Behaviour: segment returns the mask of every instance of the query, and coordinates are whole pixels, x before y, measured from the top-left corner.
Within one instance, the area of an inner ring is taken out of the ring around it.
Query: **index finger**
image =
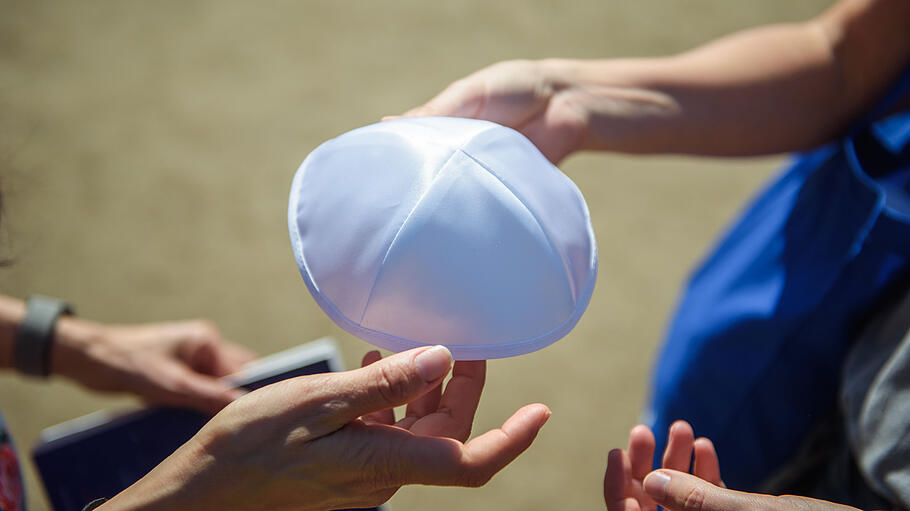
[[[630,432],[628,448],[628,456],[630,461],[631,473],[632,477],[638,480],[642,480],[652,469],[653,460],[656,442],[653,434],[648,426],[640,425],[636,425]]]

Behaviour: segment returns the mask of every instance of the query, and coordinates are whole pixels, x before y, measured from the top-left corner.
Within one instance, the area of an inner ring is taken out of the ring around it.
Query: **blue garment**
[[[678,418],[691,422],[697,435],[712,438],[719,453],[724,480],[732,489],[757,490],[761,482],[793,455],[813,425],[834,409],[841,368],[856,324],[891,281],[910,267],[910,112],[902,112],[877,122],[862,121],[844,138],[795,158],[791,166],[758,195],[689,279],[652,375],[651,396],[645,419],[658,439],[657,457],[663,452],[667,428]],[[874,119],[910,87],[910,69],[884,102],[866,118]]]

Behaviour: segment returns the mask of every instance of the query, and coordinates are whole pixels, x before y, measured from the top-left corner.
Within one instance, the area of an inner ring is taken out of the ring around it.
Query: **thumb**
[[[673,470],[661,469],[652,472],[644,479],[643,484],[646,493],[658,504],[671,511],[740,511],[778,508],[775,497],[734,491],[721,488],[695,476]]]
[[[413,349],[391,356],[359,369],[337,374],[338,379],[336,388],[344,389],[341,396],[334,396],[337,406],[330,420],[335,427],[340,427],[357,418],[367,414],[406,404],[423,395],[440,384],[452,367],[453,358],[449,350],[443,346]]]
[[[779,497],[741,492],[725,489],[692,475],[668,469],[652,471],[643,482],[645,492],[658,504],[671,511],[753,511],[757,510],[794,511],[859,511],[851,507],[824,501],[803,497],[787,495]]]

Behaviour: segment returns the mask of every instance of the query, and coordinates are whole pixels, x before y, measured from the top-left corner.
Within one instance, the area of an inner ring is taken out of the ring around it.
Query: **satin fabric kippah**
[[[574,183],[546,159],[528,139],[511,129],[486,121],[438,117],[397,119],[360,128],[323,143],[304,160],[293,181],[289,206],[289,227],[293,250],[305,283],[322,309],[342,328],[373,345],[394,351],[439,344],[447,346],[459,361],[517,356],[542,348],[565,336],[579,320],[593,293],[597,267],[596,245],[586,203]]]

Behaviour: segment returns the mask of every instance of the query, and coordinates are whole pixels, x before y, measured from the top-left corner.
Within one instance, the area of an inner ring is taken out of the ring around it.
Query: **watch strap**
[[[59,299],[38,295],[28,297],[26,313],[17,330],[14,346],[14,364],[17,370],[24,374],[41,377],[47,377],[50,373],[50,356],[54,335],[54,330],[60,315],[73,315],[73,308],[66,302]]]

